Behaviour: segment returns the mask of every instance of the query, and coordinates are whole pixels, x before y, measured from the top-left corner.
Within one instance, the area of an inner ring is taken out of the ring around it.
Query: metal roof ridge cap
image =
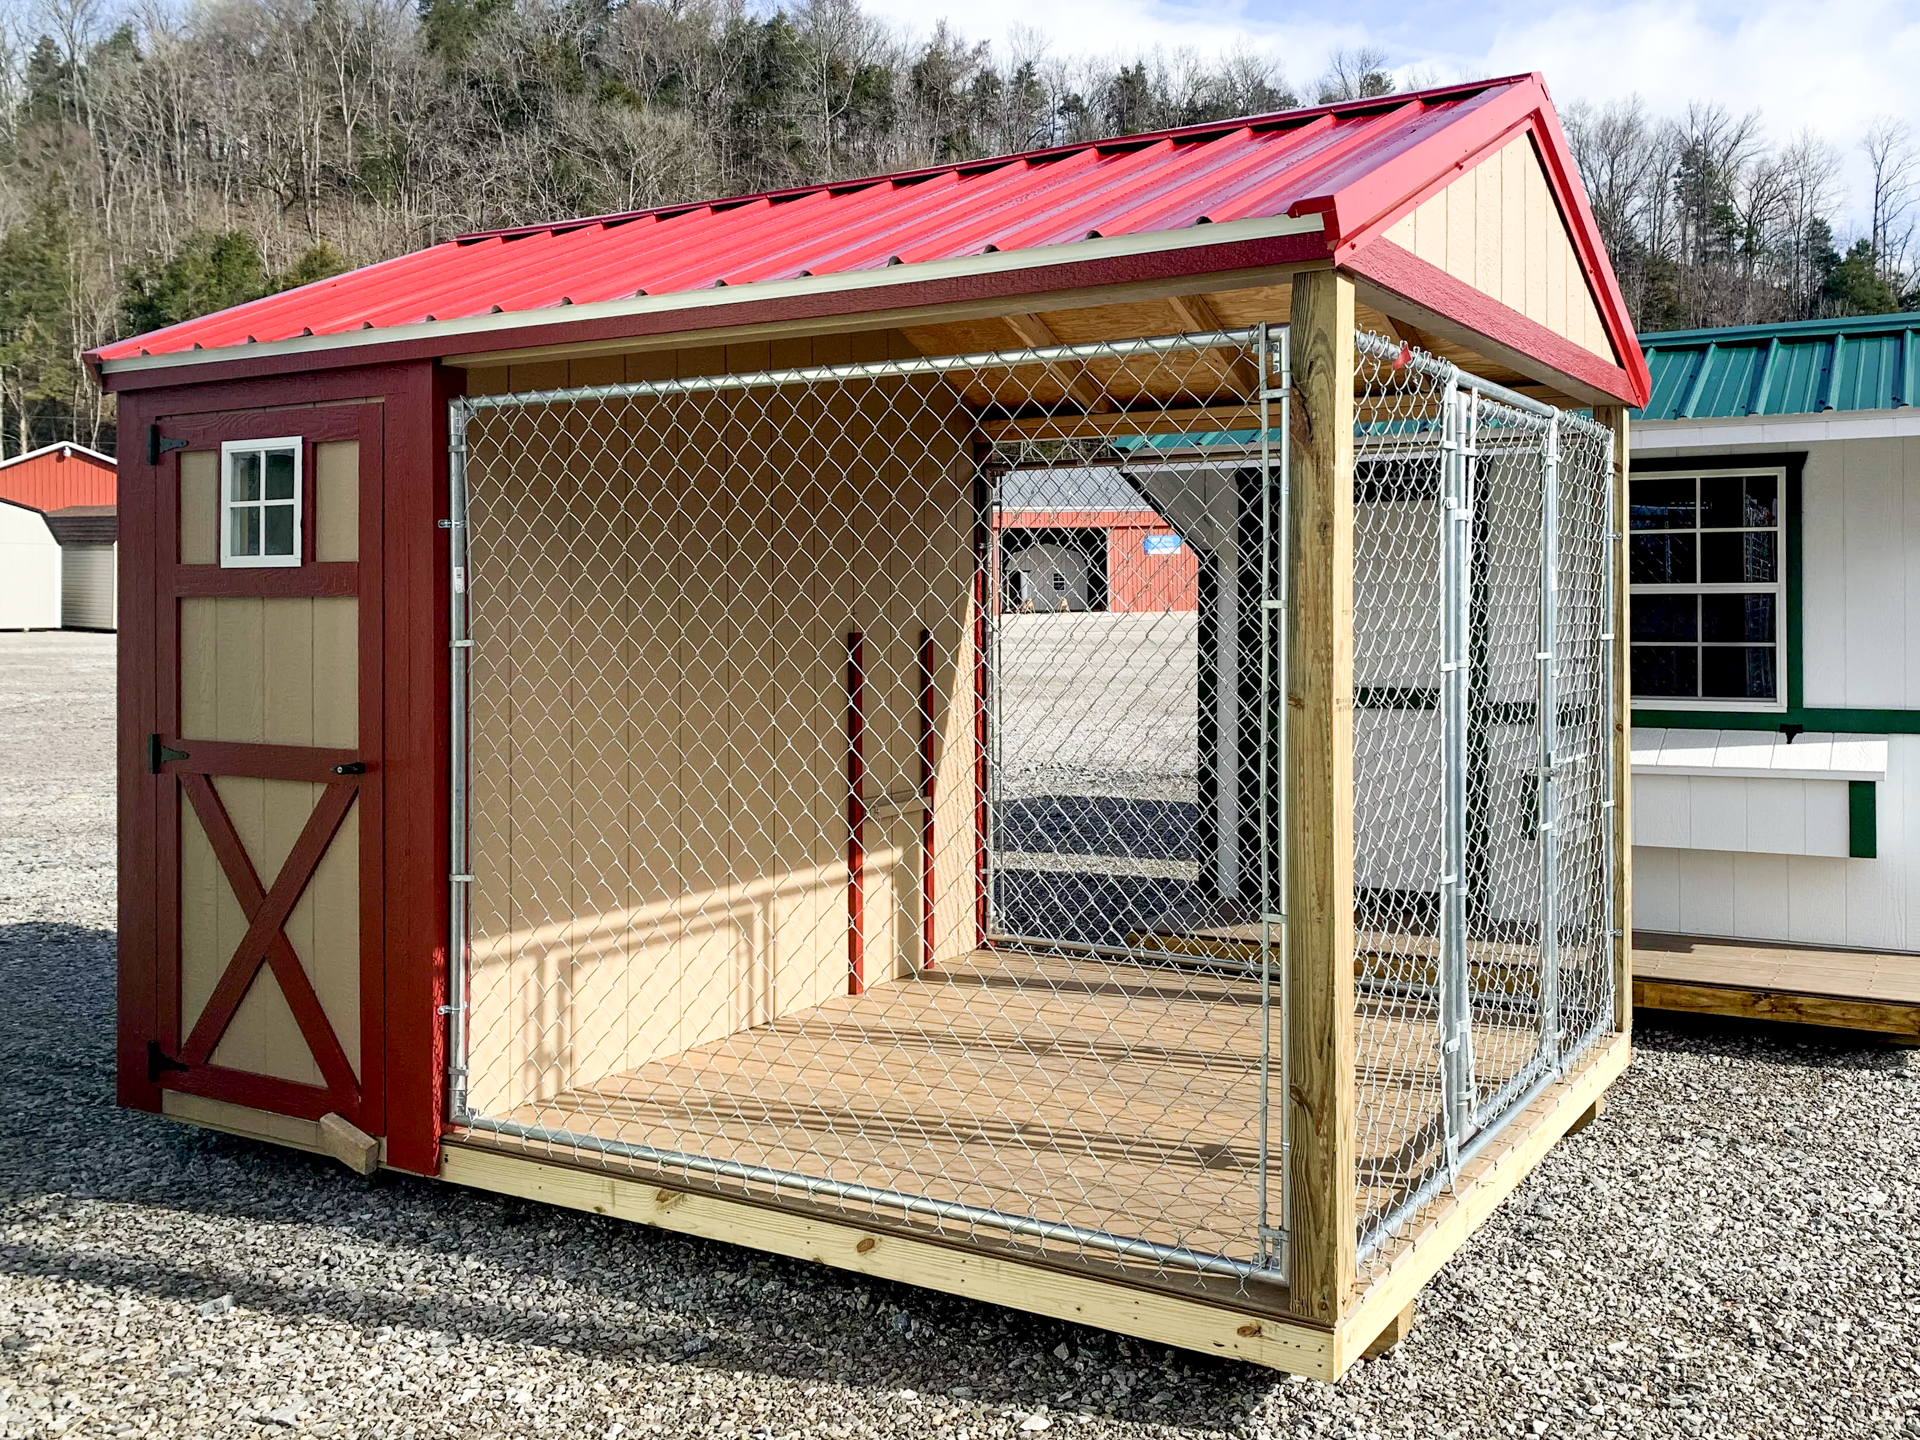
[[[913,232],[915,244],[930,244],[929,236],[946,238],[959,246],[963,254],[971,251],[973,244],[999,224],[1002,212],[1027,201],[1017,193],[1008,193],[1021,176],[1016,175],[993,181],[994,193],[977,199],[991,200],[983,212],[975,207],[958,215],[930,216],[932,224],[919,227]],[[1082,172],[1098,164],[1098,153],[1090,146],[1052,161],[1048,174],[1034,182],[1036,187],[1058,188],[1076,183]],[[820,256],[816,264],[833,265],[849,257],[865,257],[899,243],[899,237],[884,242],[867,235]],[[848,273],[864,267],[856,263],[817,273]],[[923,260],[906,263],[930,263]]]
[[[1357,127],[1315,158],[1301,182],[1310,186],[1322,186],[1352,160],[1353,155],[1370,141],[1382,138],[1372,127]],[[1337,212],[1340,197],[1346,187],[1337,187],[1306,195],[1290,204],[1288,214],[1320,213],[1327,216],[1336,238],[1343,236],[1349,227],[1343,225]],[[1380,118],[1387,119],[1414,108],[1418,102],[1408,102]]]
[[[843,260],[905,243],[921,243],[925,236],[961,231],[981,219],[972,207],[986,203],[994,212],[1012,202],[1006,196],[1028,177],[1029,166],[1004,165],[967,177],[956,172],[954,185],[940,194],[927,214],[919,216],[884,240],[870,235],[839,241],[827,240],[829,247],[812,256],[808,264],[809,273],[828,275],[860,269],[860,265],[840,265]],[[1060,173],[1066,173],[1068,165],[1082,158],[1079,154],[1067,156],[1054,168]],[[1093,151],[1084,151],[1086,164],[1096,163]],[[1056,184],[1057,174],[1035,184]],[[958,207],[963,212],[957,218],[952,212]]]
[[[1253,240],[1315,233],[1324,229],[1320,216],[1270,217],[1170,231],[1154,231],[1030,249],[951,257],[906,266],[835,272],[825,275],[763,281],[728,288],[717,303],[715,290],[706,289],[522,311],[291,338],[285,340],[117,358],[100,364],[105,373],[134,373],[235,360],[353,349],[373,350],[387,343],[431,337],[509,335],[514,331],[562,322],[575,323],[640,314],[705,309],[798,295],[827,294],[981,274],[1009,272],[1163,250],[1193,249]]]
[[[1437,193],[1502,149],[1518,133],[1525,130],[1538,110],[1525,90],[1469,97],[1449,111],[1436,114],[1433,127],[1414,128],[1428,117],[1419,116],[1406,132],[1370,137],[1380,143],[1395,146],[1387,154],[1370,157],[1366,166],[1343,183],[1336,183],[1340,170],[1353,165],[1362,146],[1351,147],[1317,176],[1315,182],[1331,186],[1319,201],[1333,218],[1338,246],[1363,244],[1388,227],[1381,222],[1403,204],[1427,191]],[[1409,191],[1397,184],[1382,199],[1383,172],[1393,170],[1428,148],[1440,145],[1451,130],[1484,115],[1487,107],[1518,92],[1521,111],[1496,123],[1491,132],[1468,143],[1459,154],[1435,168],[1429,179]],[[1344,214],[1358,200],[1367,212],[1356,217]]]
[[[1920,327],[1920,311],[1896,311],[1883,314],[1772,322],[1736,326],[1702,327],[1684,330],[1646,332],[1640,337],[1642,345],[1664,350],[1699,346],[1711,342],[1722,344],[1759,343],[1778,336],[1788,339],[1814,339],[1824,335],[1847,333],[1854,336],[1876,333],[1894,334],[1903,329]]]
[[[1415,91],[1231,117],[1131,135],[1118,135],[893,172],[885,172],[700,201],[477,232],[454,237],[446,243],[538,232],[561,226],[621,223],[666,212],[755,199],[781,200],[822,191],[849,190],[885,182],[910,182],[950,172],[959,174],[995,168],[1014,162],[1044,162],[1098,147],[1138,147],[1165,139],[1178,141],[1231,132],[1237,128],[1275,129],[1373,109],[1393,108],[1412,100],[1431,104],[1458,97],[1463,99],[1533,79],[1533,72],[1520,72],[1481,80],[1462,81]]]

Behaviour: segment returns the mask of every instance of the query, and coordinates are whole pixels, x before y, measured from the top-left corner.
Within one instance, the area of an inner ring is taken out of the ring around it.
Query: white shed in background
[[[61,623],[64,628],[84,630],[117,630],[117,511],[115,505],[76,505],[50,512],[45,519],[62,550]]]
[[[61,549],[43,514],[34,508],[0,499],[0,630],[53,629],[61,626]]]
[[[1641,336],[1654,382],[1648,407],[1632,421],[1631,516],[1634,899],[1637,998],[1641,1005],[1839,1024],[1920,1040],[1920,407],[1920,313]]]

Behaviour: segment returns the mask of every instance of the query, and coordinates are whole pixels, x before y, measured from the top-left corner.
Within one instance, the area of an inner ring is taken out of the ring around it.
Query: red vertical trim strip
[[[936,695],[932,631],[924,628],[920,632],[918,649],[920,733],[919,752],[922,810],[921,847],[922,963],[924,969],[934,969],[936,936],[935,921],[935,757]]]
[[[975,845],[975,947],[988,947],[989,898],[988,893],[988,676],[987,647],[989,630],[988,607],[998,593],[997,586],[995,544],[990,523],[990,505],[994,481],[983,469],[976,480],[975,556],[976,560],[972,597],[974,715]]]
[[[446,1126],[446,1022],[439,1009],[446,1001],[449,775],[447,532],[438,527],[447,516],[446,403],[462,389],[463,373],[420,363],[394,375],[387,388],[384,528],[386,767],[385,863],[386,867],[385,968],[386,1164],[419,1173],[437,1173],[440,1138]]]
[[[385,812],[386,760],[383,555],[386,481],[385,405],[354,406],[359,415],[359,533],[357,537],[358,702],[357,749],[369,768],[359,785],[356,821],[360,854],[360,970],[359,1115],[354,1122],[371,1135],[386,1134],[386,1093]],[[318,532],[311,520],[306,527],[310,537]]]
[[[147,737],[160,729],[155,702],[155,551],[162,539],[154,508],[159,487],[157,469],[145,463],[144,443],[153,410],[147,397],[130,395],[121,400],[118,413],[123,445],[118,501],[121,525],[117,575],[121,600],[117,651],[118,891],[116,1100],[120,1105],[154,1112],[160,1109],[160,1089],[147,1078],[147,1044],[154,1039],[170,1045],[178,1036],[161,1030],[158,1009],[158,857],[156,803],[160,791],[174,788],[174,780],[159,781],[148,772]]]
[[[848,632],[846,684],[847,689],[848,873],[848,993],[855,996],[865,992],[864,959],[864,845],[863,830],[865,821],[863,740],[864,736],[864,677],[862,632]]]
[[[152,471],[155,484],[149,619],[152,630],[154,680],[153,731],[164,737],[181,735],[180,684],[180,599],[172,580],[180,574],[180,487],[184,451],[175,451]],[[183,797],[177,777],[166,775],[151,781],[156,850],[151,883],[155,886],[156,1034],[166,1054],[177,1055],[187,1036],[180,980],[182,971],[180,897],[183,832]],[[120,642],[123,648],[130,642],[123,631]],[[205,450],[204,442],[191,448]]]

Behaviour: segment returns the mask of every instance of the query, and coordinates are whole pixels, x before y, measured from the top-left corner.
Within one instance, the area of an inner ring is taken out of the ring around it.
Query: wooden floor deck
[[[1257,1254],[1260,1217],[1262,1014],[1258,981],[1217,970],[982,952],[967,963],[877,987],[512,1110],[498,1118],[531,1128],[819,1177],[1244,1260]],[[1432,1022],[1412,1022],[1384,1003],[1360,1013],[1360,1208],[1381,1208],[1420,1177],[1438,1144],[1439,1087]],[[475,1139],[548,1157],[623,1167],[670,1184],[712,1188],[763,1200],[805,1198],[754,1177],[715,1178],[642,1158],[596,1159],[572,1146],[489,1134]],[[1271,1174],[1281,1166],[1278,1069],[1265,1124]],[[865,1217],[907,1219],[881,1201],[852,1206]],[[1051,1240],[1043,1248],[1057,1258],[1097,1258]],[[974,1238],[964,1223],[947,1220],[943,1232]],[[1277,1006],[1270,1040],[1280,1043]]]
[[[1920,955],[1762,944],[1636,931],[1634,939],[1634,1000],[1637,1008],[1770,1020],[1860,1031],[1920,1044]]]

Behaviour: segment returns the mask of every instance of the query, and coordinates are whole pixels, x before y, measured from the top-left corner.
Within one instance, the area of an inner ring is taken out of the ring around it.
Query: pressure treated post
[[[1629,420],[1623,407],[1598,407],[1593,411],[1596,422],[1612,430],[1614,437],[1614,511],[1610,519],[1616,539],[1611,551],[1613,611],[1609,626],[1613,635],[1614,677],[1611,718],[1615,791],[1612,815],[1614,912],[1619,929],[1613,955],[1614,1008],[1617,1031],[1631,1032],[1633,1008],[1632,957],[1632,889],[1630,603],[1628,554],[1629,532]]]
[[[1291,1304],[1296,1316],[1334,1324],[1347,1303],[1355,1272],[1356,1183],[1353,844],[1353,534],[1354,292],[1351,280],[1331,270],[1301,274],[1294,280],[1290,324],[1293,374],[1291,476],[1293,523],[1287,741],[1289,969],[1287,990],[1291,1123],[1289,1243]]]

